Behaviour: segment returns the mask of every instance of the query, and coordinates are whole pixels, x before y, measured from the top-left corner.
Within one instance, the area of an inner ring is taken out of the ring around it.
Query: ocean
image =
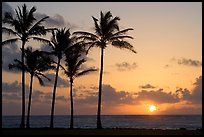
[[[189,129],[201,129],[202,127],[202,115],[102,115],[101,119],[103,128],[128,128],[159,129],[178,129],[182,128]],[[74,128],[96,128],[96,116],[91,115],[77,115],[79,116],[74,116]],[[33,128],[42,128],[49,127],[50,120],[50,116],[31,116],[30,119],[30,127]],[[21,119],[21,116],[2,116],[2,128],[19,128],[20,123]],[[70,120],[70,116],[55,116],[54,119],[54,127],[57,128],[69,128]]]

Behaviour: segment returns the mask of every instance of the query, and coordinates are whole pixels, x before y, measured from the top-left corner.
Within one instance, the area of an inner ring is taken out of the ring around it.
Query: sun
[[[149,107],[149,111],[152,112],[156,111],[157,109],[155,105],[150,105]]]

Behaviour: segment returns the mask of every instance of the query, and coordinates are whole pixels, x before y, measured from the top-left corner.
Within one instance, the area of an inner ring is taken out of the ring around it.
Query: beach
[[[22,129],[16,129],[18,128],[13,129],[9,129],[3,128],[1,132],[3,136],[4,135],[202,135],[202,131],[201,129],[193,130],[180,129],[176,130],[172,130],[168,129],[169,130],[153,129],[116,129],[118,128],[112,129],[109,128],[105,129],[61,129],[63,128],[55,129],[46,129],[40,128]]]

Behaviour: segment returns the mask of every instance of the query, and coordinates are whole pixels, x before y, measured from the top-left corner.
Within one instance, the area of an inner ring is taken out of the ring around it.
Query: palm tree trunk
[[[70,129],[73,129],[73,102],[72,89],[73,80],[71,78],[70,81],[70,93],[71,107],[71,112],[70,125]]]
[[[31,74],[30,87],[29,99],[28,106],[27,119],[26,127],[29,128],[30,128],[29,117],[30,119],[30,113],[31,103],[32,89],[33,78],[33,74]]]
[[[99,86],[99,90],[98,101],[98,105],[97,120],[97,128],[100,129],[102,128],[101,119],[101,103],[102,89],[102,82],[103,68],[103,58],[104,50],[105,49],[101,48],[101,66],[100,71]]]
[[[53,93],[52,103],[51,114],[50,128],[53,128],[53,124],[54,112],[55,98],[56,94],[56,90],[58,78],[58,74],[59,70],[60,62],[61,59],[58,59],[57,68],[56,73],[54,86]]]
[[[22,114],[20,128],[25,128],[25,73],[24,62],[24,58],[25,54],[24,51],[25,41],[22,41],[22,52],[21,59],[23,64],[22,69]]]

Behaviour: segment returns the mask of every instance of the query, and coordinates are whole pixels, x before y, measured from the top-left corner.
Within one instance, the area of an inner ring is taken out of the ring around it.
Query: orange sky
[[[51,19],[47,24],[49,26],[55,26],[60,28],[65,27],[71,27],[71,31],[81,30],[93,32],[94,25],[91,16],[98,17],[101,10],[106,11],[110,10],[114,16],[120,16],[119,25],[122,29],[132,27],[134,30],[127,33],[135,39],[129,41],[138,53],[134,54],[126,50],[121,50],[110,46],[105,50],[104,63],[103,91],[104,95],[104,103],[102,109],[102,114],[170,114],[201,114],[202,101],[198,102],[193,101],[201,94],[202,86],[202,16],[202,2],[168,3],[144,3],[140,2],[126,3],[75,3],[71,2],[63,3],[32,3],[27,3],[29,8],[36,5],[38,15],[49,15]],[[75,114],[96,114],[97,98],[97,91],[99,76],[99,71],[95,73],[75,79],[74,86],[76,91],[75,100],[76,100],[75,109]],[[11,44],[2,48],[2,59],[3,61],[2,74],[3,94],[3,114],[7,115],[16,114],[20,114],[20,99],[13,99],[7,96],[18,93],[8,93],[8,89],[13,90],[12,84],[17,80],[18,85],[21,81],[21,73],[15,73],[5,70],[8,59],[8,53],[17,55],[12,52]],[[34,90],[43,92],[41,94],[36,92],[36,100],[42,100],[38,102],[34,99],[31,114],[50,114],[51,100],[48,96],[52,93],[52,86],[48,87],[40,87],[36,78],[33,86]],[[57,87],[57,95],[59,98],[56,102],[56,114],[69,114],[69,87]],[[100,50],[96,48],[92,48],[88,55],[89,60],[87,61],[86,66],[100,68]],[[22,2],[3,3],[3,10],[12,10],[18,5],[22,5]],[[175,91],[182,87],[181,93],[186,93],[184,97],[178,97]],[[149,110],[149,105],[155,105],[158,109],[151,113]],[[35,45],[37,49],[42,46],[38,43],[31,42],[26,45]],[[61,71],[60,78],[68,80]],[[3,35],[3,40],[9,37]],[[26,83],[29,84],[29,75]],[[41,108],[37,107],[41,104]],[[186,87],[186,92],[183,91]],[[195,111],[188,111],[190,109]]]

